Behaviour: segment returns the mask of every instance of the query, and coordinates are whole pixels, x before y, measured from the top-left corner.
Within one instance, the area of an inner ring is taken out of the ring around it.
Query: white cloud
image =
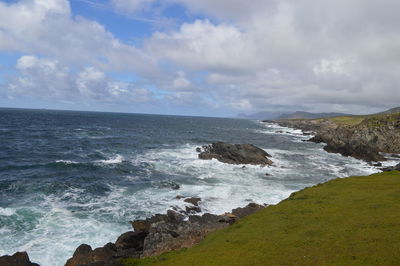
[[[87,101],[109,102],[122,103],[152,103],[154,100],[153,94],[147,89],[136,85],[132,83],[117,81],[107,77],[105,73],[93,67],[86,67],[76,72],[63,65],[57,59],[41,58],[29,55],[19,58],[16,66],[19,71],[19,76],[10,79],[7,90],[10,96],[16,96],[20,95],[58,100],[78,101]]]
[[[113,7],[123,13],[149,14],[155,6],[157,16],[164,5],[180,3],[192,12],[209,18],[184,23],[177,28],[155,32],[148,38],[143,40],[143,48],[125,44],[97,22],[73,16],[67,0],[24,0],[8,4],[0,1],[0,51],[15,51],[27,54],[40,54],[44,57],[26,56],[18,61],[17,67],[21,75],[8,86],[15,92],[21,89],[26,92],[42,85],[35,92],[63,97],[75,94],[94,99],[123,99],[132,89],[130,84],[109,79],[106,72],[133,72],[145,84],[151,85],[166,95],[163,99],[169,104],[195,106],[205,105],[222,110],[239,111],[258,111],[274,106],[283,106],[318,111],[354,111],[365,110],[370,107],[383,108],[398,105],[400,98],[398,86],[400,77],[400,37],[398,33],[400,2],[395,0],[374,1],[370,0],[345,1],[277,0],[266,1],[214,0],[109,0]],[[135,97],[146,100],[149,96],[149,91],[141,91],[135,87]]]
[[[104,70],[128,70],[144,74],[152,72],[156,68],[154,60],[139,49],[133,46],[124,44],[109,32],[99,23],[80,17],[74,17],[71,13],[69,2],[65,0],[25,0],[8,4],[0,1],[0,51],[7,52],[16,52],[32,54],[40,54],[52,57],[69,64],[88,65],[93,65]]]

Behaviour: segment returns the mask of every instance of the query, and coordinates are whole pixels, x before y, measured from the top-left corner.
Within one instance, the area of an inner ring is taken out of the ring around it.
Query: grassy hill
[[[369,176],[336,179],[295,193],[277,205],[269,207],[243,219],[232,226],[212,234],[198,245],[188,249],[169,253],[156,257],[139,260],[124,260],[125,265],[400,265],[400,172],[393,171]]]

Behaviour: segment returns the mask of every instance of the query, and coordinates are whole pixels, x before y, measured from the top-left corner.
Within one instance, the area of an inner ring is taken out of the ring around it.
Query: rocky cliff
[[[400,113],[394,113],[396,114],[367,116],[363,117],[343,117],[323,119],[305,120],[306,119],[286,120],[278,121],[279,125],[297,128],[306,131],[314,132],[315,136],[310,140],[316,142],[322,142],[328,144],[323,148],[329,152],[339,153],[345,156],[350,156],[368,161],[381,161],[386,159],[381,153],[392,153],[396,154],[400,153]]]

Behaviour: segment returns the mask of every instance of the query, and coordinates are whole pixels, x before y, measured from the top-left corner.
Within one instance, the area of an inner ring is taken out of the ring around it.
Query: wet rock
[[[178,195],[174,198],[178,199],[182,199],[187,197],[180,195]]]
[[[199,213],[201,212],[201,208],[197,206],[186,206],[185,208],[185,212],[188,214]]]
[[[395,166],[388,167],[382,168],[380,169],[385,172],[390,171],[400,171],[400,163]]]
[[[169,188],[174,190],[178,190],[180,189],[180,185],[172,181],[164,181],[160,182],[157,186],[159,188]]]
[[[196,152],[200,153],[201,152],[201,148],[199,147],[197,147],[196,150]]]
[[[271,157],[268,153],[261,149],[251,144],[230,144],[222,142],[216,142],[209,145],[204,145],[202,151],[199,155],[200,159],[208,160],[214,158],[224,163],[237,164],[246,164],[261,165],[263,166],[268,165],[272,165],[272,161],[266,157]]]
[[[273,176],[269,173],[265,173],[265,176]]]
[[[192,198],[187,198],[183,201],[189,203],[195,206],[198,206],[198,204],[201,200],[201,198],[195,197],[190,197]]]
[[[17,252],[11,256],[7,255],[3,256],[0,257],[0,266],[39,266],[39,264],[33,263],[31,262],[27,253],[25,252]]]

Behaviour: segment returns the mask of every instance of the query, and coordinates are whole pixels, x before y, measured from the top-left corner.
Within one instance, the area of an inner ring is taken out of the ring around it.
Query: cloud
[[[293,106],[309,110],[324,109],[333,111],[338,108],[353,112],[358,112],[373,107],[385,108],[397,105],[400,101],[399,83],[400,39],[396,26],[400,21],[394,10],[400,7],[399,2],[389,0],[379,4],[373,1],[323,1],[315,3],[308,0],[298,1],[250,1],[247,7],[231,1],[183,1],[178,1],[199,12],[205,12],[219,18],[221,22],[211,22],[205,19],[183,24],[179,29],[171,32],[156,32],[146,44],[149,53],[193,73],[208,73],[203,80],[201,90],[214,95],[224,108],[253,111],[261,110],[272,104],[286,105],[289,110]]]
[[[152,72],[156,67],[152,58],[139,49],[131,45],[126,45],[116,38],[102,25],[95,21],[73,16],[68,1],[64,0],[25,0],[8,4],[0,1],[0,52],[16,52],[28,54],[39,54],[57,58],[65,63],[79,65],[93,65],[104,70],[122,71],[127,70],[134,71],[140,74]]]
[[[141,46],[129,45],[118,39],[102,25],[95,21],[73,16],[68,0],[25,0],[11,3],[0,2],[0,51],[34,55],[20,58],[16,67],[20,74],[9,82],[9,91],[24,93],[34,90],[37,94],[60,98],[67,98],[76,95],[99,101],[137,99],[145,101],[153,96],[147,88],[151,87],[159,99],[169,106],[203,109],[210,108],[212,115],[217,109],[222,113],[253,112],[275,108],[300,109],[312,111],[333,111],[362,112],[371,108],[382,109],[398,105],[400,98],[398,86],[400,77],[400,38],[398,33],[400,1],[390,0],[376,1],[370,0],[338,1],[285,0],[257,1],[221,0],[217,1],[205,0],[110,0],[110,4],[120,13],[135,15],[162,16],[163,8],[178,4],[183,6],[195,19],[186,21],[177,27],[160,29],[141,40]],[[107,77],[109,72],[125,72],[134,74],[140,81],[141,87]]]
[[[75,72],[55,59],[43,58],[39,58],[35,56],[25,55],[18,59],[16,67],[20,74],[10,79],[7,88],[8,94],[14,97],[22,96],[38,97],[56,100],[79,101],[77,102],[87,101],[91,101],[115,103],[150,103],[154,102],[154,95],[147,89],[136,85],[132,83],[118,81],[110,78],[103,72],[93,67],[87,67]]]

